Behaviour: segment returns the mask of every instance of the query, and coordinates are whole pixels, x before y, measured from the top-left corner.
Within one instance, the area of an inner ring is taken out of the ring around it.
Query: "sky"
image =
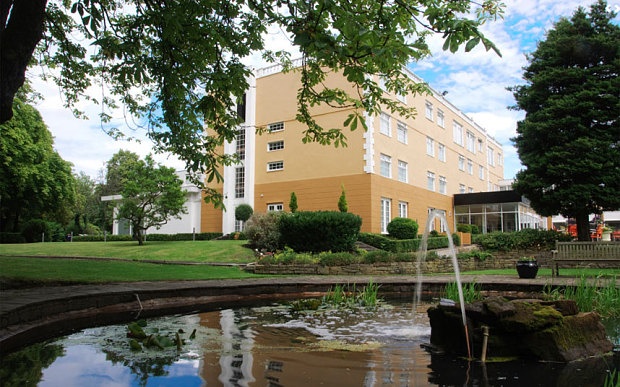
[[[511,180],[522,167],[510,139],[516,135],[516,123],[524,117],[524,112],[507,109],[515,104],[513,96],[506,88],[524,83],[522,77],[523,67],[527,66],[526,54],[535,51],[537,42],[545,39],[545,34],[560,17],[570,17],[580,5],[587,10],[595,0],[504,0],[505,6],[504,18],[483,25],[482,32],[494,42],[501,52],[501,57],[491,51],[487,52],[481,45],[469,53],[460,51],[454,54],[442,50],[443,42],[438,35],[428,40],[433,55],[409,66],[412,71],[427,82],[434,90],[447,93],[446,98],[483,128],[503,146],[504,160],[504,178]],[[93,117],[89,120],[76,119],[69,110],[63,107],[63,98],[55,84],[38,79],[33,73],[28,73],[35,90],[44,95],[44,100],[36,105],[53,136],[55,148],[63,159],[73,164],[75,173],[84,172],[96,181],[108,160],[121,149],[133,151],[143,157],[152,152],[152,143],[146,138],[139,142],[116,141],[105,133],[97,117],[97,107],[83,103],[82,108]],[[269,49],[280,49],[288,47],[288,41],[282,34],[274,33],[266,37]],[[172,155],[155,155],[156,161],[181,170],[185,166]],[[120,129],[139,138],[144,138],[143,133],[136,131],[131,123],[126,124],[121,120]],[[245,62],[257,69],[265,65],[260,60],[260,54],[255,54]],[[607,0],[608,7],[620,14],[620,0]],[[620,22],[618,15],[614,22]]]

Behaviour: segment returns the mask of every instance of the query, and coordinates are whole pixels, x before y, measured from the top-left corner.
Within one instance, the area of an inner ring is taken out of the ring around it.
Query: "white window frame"
[[[480,165],[479,168],[479,175],[478,173],[480,180],[484,180],[485,178],[485,171],[484,166]]]
[[[463,155],[459,155],[458,160],[458,169],[461,171],[465,171],[465,157]]]
[[[447,180],[445,176],[439,176],[439,193],[446,195],[447,193]]]
[[[382,197],[381,200],[381,216],[380,220],[381,233],[383,234],[387,234],[387,226],[391,220],[391,199]]]
[[[393,177],[392,176],[391,172],[392,166],[391,156],[384,154],[380,154],[380,172],[381,176],[389,178]]]
[[[445,162],[446,162],[446,148],[444,144],[438,143],[438,157],[440,161]]]
[[[441,109],[437,109],[437,123],[439,127],[445,128],[445,118],[444,113]]]
[[[268,125],[268,132],[271,133],[282,131],[285,129],[284,122],[276,122]]]
[[[436,156],[435,155],[434,144],[434,139],[430,138],[432,137],[427,137],[426,140],[426,154],[432,157]]]
[[[463,126],[459,123],[455,121],[453,121],[453,141],[457,144],[461,146],[463,146],[463,137],[464,135],[463,130]]]
[[[489,165],[494,166],[495,166],[494,151],[494,149],[490,147],[488,147],[487,150],[487,161]]]
[[[433,104],[429,101],[425,101],[425,117],[430,120],[432,121],[434,120],[433,111]]]
[[[268,203],[267,206],[267,212],[279,212],[283,211],[284,208],[283,203]]]
[[[386,113],[382,112],[380,116],[380,133],[390,137],[392,136],[391,129],[391,117]]]
[[[268,152],[272,152],[282,150],[284,149],[284,140],[277,140],[279,141],[268,142],[267,147]]]
[[[397,125],[397,140],[402,143],[407,144],[408,142],[408,130],[406,124],[398,120]]]
[[[398,205],[399,217],[403,218],[407,218],[408,216],[408,203],[403,201],[399,201]]]
[[[459,184],[459,193],[464,194],[462,193],[466,193],[466,186],[463,184]]]
[[[473,175],[473,161],[471,159],[467,159],[467,171],[469,175]]]
[[[435,173],[430,171],[427,171],[427,189],[434,192],[435,190]]]
[[[398,160],[398,180],[405,183],[408,183],[408,163],[404,161],[400,160]]]
[[[280,161],[276,161],[268,162],[267,167],[267,171],[270,172],[279,171],[284,169],[284,161],[282,160],[278,160]]]
[[[473,153],[476,153],[476,147],[475,142],[476,144],[476,138],[474,134],[472,132],[468,131],[466,133],[467,142],[466,143],[467,150],[468,150]]]

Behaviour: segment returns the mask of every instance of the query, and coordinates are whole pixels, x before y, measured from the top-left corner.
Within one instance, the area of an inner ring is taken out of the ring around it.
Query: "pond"
[[[412,386],[445,385],[498,386],[603,385],[608,371],[619,368],[617,355],[614,361],[569,364],[512,361],[479,363],[435,353],[428,349],[430,328],[426,314],[427,305],[422,305],[413,312],[411,303],[390,302],[373,309],[320,309],[316,311],[297,311],[288,304],[273,304],[259,307],[230,309],[149,319],[143,329],[146,334],[159,336],[163,349],[154,346],[131,351],[126,325],[114,325],[82,330],[74,334],[32,346],[3,358],[0,365],[0,378],[3,386],[303,386]],[[608,326],[616,346],[620,346],[620,324],[615,323]],[[179,349],[174,343],[177,334],[181,340]]]

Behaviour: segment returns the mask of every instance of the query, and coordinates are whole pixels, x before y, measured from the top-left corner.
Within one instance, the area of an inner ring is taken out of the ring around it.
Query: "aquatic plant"
[[[345,285],[337,284],[333,289],[331,288],[323,298],[323,304],[332,307],[375,307],[381,301],[378,295],[379,285],[371,281],[361,289],[357,289],[356,284],[350,285],[349,284]]]
[[[463,283],[463,296],[465,303],[471,303],[482,299],[481,290],[481,286],[474,281],[470,283]],[[441,293],[443,298],[450,299],[458,303],[459,298],[458,287],[456,282],[451,282],[446,284],[442,292]]]
[[[573,300],[577,303],[579,310],[586,312],[591,311],[595,311],[604,317],[616,317],[620,316],[620,289],[616,285],[616,277],[606,278],[605,283],[601,283],[603,278],[598,277],[594,279],[590,279],[582,275],[577,285],[560,289],[553,289],[547,285],[544,290],[545,297],[549,299],[561,299],[561,298]]]

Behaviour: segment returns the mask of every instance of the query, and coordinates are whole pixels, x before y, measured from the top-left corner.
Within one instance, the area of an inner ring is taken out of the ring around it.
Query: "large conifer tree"
[[[547,216],[558,214],[577,219],[579,240],[589,240],[589,214],[620,208],[620,128],[618,120],[620,109],[620,83],[618,77],[620,70],[620,27],[612,23],[615,14],[609,10],[605,1],[599,0],[587,12],[581,7],[575,11],[571,19],[561,18],[548,33],[545,41],[541,41],[534,52],[528,56],[529,64],[524,70],[525,84],[510,88],[517,102],[515,109],[525,111],[525,118],[517,125],[517,136],[513,139],[521,161],[525,168],[517,173],[515,188],[529,199],[533,207],[539,214]]]

